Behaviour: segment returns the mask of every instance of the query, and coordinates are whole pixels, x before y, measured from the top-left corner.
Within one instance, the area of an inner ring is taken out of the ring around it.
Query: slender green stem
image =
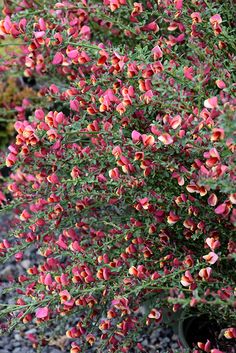
[[[77,43],[69,41],[66,43],[72,45],[79,47],[83,47],[92,49],[101,50],[101,48],[95,45],[93,45],[83,42],[75,42]]]

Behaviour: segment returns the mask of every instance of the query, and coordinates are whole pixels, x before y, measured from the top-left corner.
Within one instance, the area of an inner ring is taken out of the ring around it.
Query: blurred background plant
[[[21,83],[21,78],[11,77],[5,78],[1,76],[0,87],[1,94],[0,97],[0,146],[1,148],[7,145],[11,140],[15,133],[14,126],[15,118],[17,110],[17,107],[21,106],[23,101],[28,97],[33,98],[37,95],[36,91],[30,87],[23,85],[23,79]]]

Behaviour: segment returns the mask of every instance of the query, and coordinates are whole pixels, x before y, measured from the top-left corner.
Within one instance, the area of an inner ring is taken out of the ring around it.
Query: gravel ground
[[[27,327],[28,328],[24,331],[15,330],[14,332],[6,334],[0,337],[0,353],[62,353],[60,352],[69,353],[68,342],[63,336],[60,340],[56,342],[51,341],[51,345],[38,349],[32,347],[32,343],[27,339],[27,335],[36,333],[36,329]],[[138,338],[136,343],[140,342],[144,348],[146,353],[163,353],[179,351],[179,344],[178,337],[173,333],[172,329],[167,327],[168,328],[158,328],[154,331],[150,331],[148,327]],[[15,302],[11,293],[5,294],[2,293],[3,289],[9,286],[9,276],[15,277],[24,272],[29,267],[32,265],[32,254],[26,253],[25,259],[20,264],[13,261],[6,264],[0,264],[0,303],[4,303],[11,304]],[[5,238],[10,224],[9,216],[0,217],[0,239]],[[94,347],[82,353],[87,353],[98,352],[98,350]],[[132,349],[129,353],[135,353],[136,349]],[[99,353],[105,353],[104,351]]]

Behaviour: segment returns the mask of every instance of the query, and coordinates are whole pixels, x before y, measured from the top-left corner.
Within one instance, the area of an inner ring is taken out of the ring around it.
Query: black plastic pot
[[[211,319],[205,314],[200,314],[198,315],[194,315],[186,317],[182,316],[179,321],[178,328],[178,334],[181,342],[185,348],[192,348],[196,346],[197,342],[206,342],[208,338],[214,346],[217,342],[217,333],[220,329],[216,321]]]
[[[8,177],[9,176],[11,172],[11,168],[5,166],[1,168],[0,167],[0,172],[3,177]]]

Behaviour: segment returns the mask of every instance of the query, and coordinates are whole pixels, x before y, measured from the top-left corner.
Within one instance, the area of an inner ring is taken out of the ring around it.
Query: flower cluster
[[[31,247],[42,259],[41,263],[28,269],[27,274],[19,276],[17,291],[19,295],[14,308],[21,323],[34,322],[40,326],[75,315],[76,321],[65,334],[72,340],[71,353],[85,352],[86,347],[96,344],[112,352],[128,352],[134,345],[139,352],[144,348],[135,341],[135,334],[145,325],[160,324],[166,305],[175,312],[184,307],[195,307],[214,316],[224,324],[226,340],[236,337],[233,327],[234,275],[231,270],[235,260],[236,244],[233,235],[236,223],[235,156],[235,136],[233,132],[235,108],[233,73],[233,18],[226,2],[195,0],[189,1],[175,0],[134,2],[129,0],[23,1],[18,5],[6,5],[3,10],[4,17],[0,23],[0,34],[6,41],[8,36],[22,39],[22,50],[13,63],[4,63],[7,69],[21,70],[24,76],[45,82],[39,88],[38,96],[43,98],[30,116],[15,123],[16,141],[10,145],[5,164],[14,169],[8,187],[15,200],[5,208],[15,207],[17,227],[11,240],[6,239],[0,243],[0,254],[4,258],[14,255],[17,261],[24,259],[24,249]],[[208,342],[199,342],[197,349],[212,353],[221,352]],[[146,303],[146,314],[140,315],[140,309]]]

